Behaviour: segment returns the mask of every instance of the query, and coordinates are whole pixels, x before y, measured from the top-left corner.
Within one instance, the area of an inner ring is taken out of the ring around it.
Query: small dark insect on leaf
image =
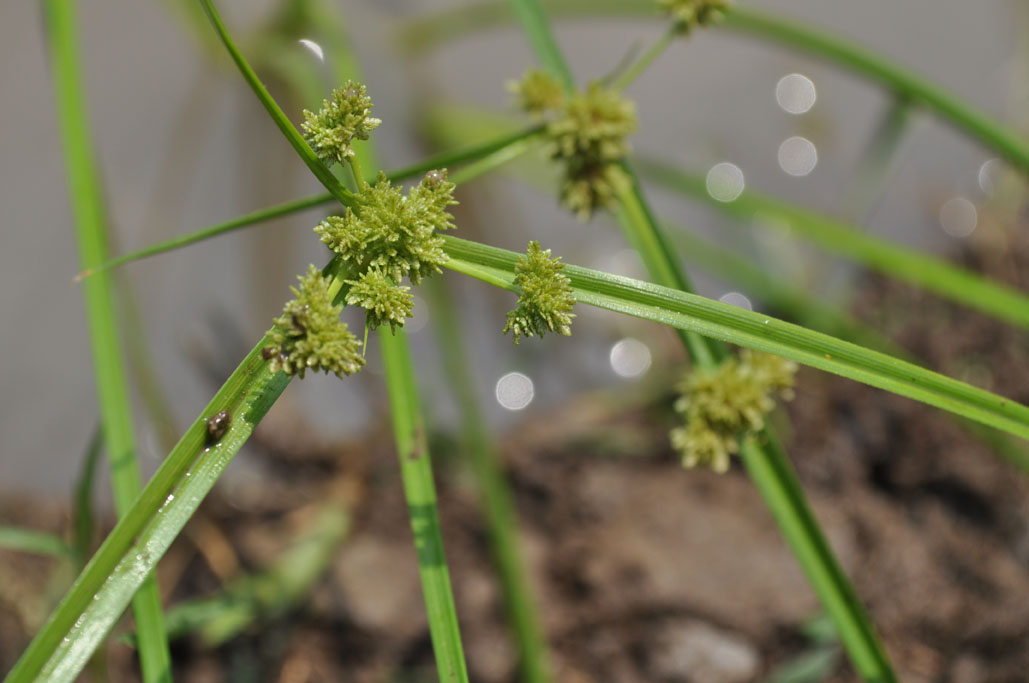
[[[213,416],[206,419],[208,441],[212,443],[218,442],[227,432],[231,424],[231,416],[226,410],[222,410]]]
[[[267,361],[275,357],[278,353],[277,349],[273,346],[268,346],[263,348],[262,349],[261,354],[263,359]]]

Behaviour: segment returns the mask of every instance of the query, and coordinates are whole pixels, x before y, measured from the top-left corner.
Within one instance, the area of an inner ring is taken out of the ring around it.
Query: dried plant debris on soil
[[[673,421],[671,387],[627,402],[626,396],[592,395],[571,402],[557,414],[530,418],[506,439],[505,464],[513,484],[523,536],[560,682],[688,681],[726,683],[759,680],[775,667],[811,650],[801,626],[819,612],[817,601],[757,493],[737,466],[726,476],[683,470],[664,437]],[[791,453],[817,515],[874,618],[903,681],[1025,681],[1029,660],[1029,483],[943,414],[912,402],[814,371],[803,371],[790,409]],[[219,487],[160,566],[161,584],[174,601],[210,594],[233,575],[267,565],[306,527],[318,502],[330,497],[354,508],[354,527],[316,587],[300,604],[212,650],[193,638],[175,644],[176,681],[219,681],[246,674],[254,681],[345,681],[434,680],[435,674],[413,548],[386,422],[356,442],[324,442],[279,404],[259,430],[248,456],[268,473]],[[446,541],[472,680],[490,683],[516,680],[514,651],[505,634],[500,601],[471,480],[453,453],[454,443],[436,435],[439,494]],[[877,313],[901,343],[936,367],[953,370],[980,358],[982,367],[1008,369],[981,382],[1024,401],[1029,374],[1022,341],[996,323],[882,281],[870,280],[860,308]],[[47,561],[4,553],[0,562],[0,667],[8,668],[44,616],[48,588]],[[2,507],[3,521],[57,530],[68,523],[57,506],[11,499]],[[127,647],[111,648],[116,680],[134,680]],[[845,661],[839,657],[826,681],[855,681]]]

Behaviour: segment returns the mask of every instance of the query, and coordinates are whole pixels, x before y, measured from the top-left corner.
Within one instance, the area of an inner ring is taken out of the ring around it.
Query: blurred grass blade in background
[[[498,447],[491,435],[472,376],[471,356],[465,344],[462,324],[453,295],[445,278],[436,278],[427,283],[433,320],[449,385],[459,405],[461,442],[475,477],[494,564],[499,578],[506,614],[519,654],[519,669],[522,679],[528,683],[545,683],[552,680],[546,642],[536,606],[538,602],[532,590],[518,532],[517,516],[512,495],[503,470]]]
[[[44,6],[49,33],[57,115],[66,162],[71,209],[75,225],[81,265],[88,268],[103,262],[108,256],[106,217],[87,118],[88,109],[82,87],[77,38],[77,17],[74,0],[47,0]],[[104,442],[109,458],[115,508],[120,516],[125,517],[140,491],[140,476],[132,424],[132,415],[117,319],[114,284],[109,276],[101,276],[84,286],[85,309],[88,319],[95,378]],[[171,662],[162,620],[160,596],[154,579],[148,578],[135,600],[133,611],[140,637],[139,653],[144,682],[171,681]]]
[[[669,164],[652,160],[640,161],[640,166],[646,177],[669,189],[704,201],[754,227],[783,230],[811,241],[829,251],[844,255],[865,266],[897,280],[902,280],[1021,328],[1029,330],[1029,296],[972,272],[916,250],[890,243],[837,220],[745,188],[733,201],[719,201],[709,194],[704,176],[681,171]]]

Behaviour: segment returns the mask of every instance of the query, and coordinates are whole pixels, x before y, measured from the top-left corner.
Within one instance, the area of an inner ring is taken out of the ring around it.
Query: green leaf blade
[[[578,301],[686,330],[731,343],[783,356],[804,364],[902,395],[1029,439],[1029,407],[882,353],[758,313],[658,285],[568,264],[563,272],[570,277]],[[456,270],[480,270],[494,280],[493,284],[508,283],[507,289],[513,289],[514,267],[518,254],[448,236],[446,248],[453,261],[449,266]]]

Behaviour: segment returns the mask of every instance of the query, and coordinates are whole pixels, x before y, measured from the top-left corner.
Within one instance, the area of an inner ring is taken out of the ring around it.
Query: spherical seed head
[[[454,184],[446,180],[446,170],[440,170],[431,176],[427,176],[404,197],[400,187],[393,187],[384,174],[380,174],[378,181],[359,195],[360,213],[348,208],[344,215],[329,217],[316,226],[315,231],[329,248],[336,251],[358,277],[374,269],[397,284],[406,276],[416,285],[422,278],[440,272],[448,257],[443,249],[443,239],[439,232],[454,228],[453,217],[446,208],[457,203],[453,198]]]
[[[521,290],[516,308],[508,312],[503,334],[511,331],[516,346],[521,335],[543,337],[547,330],[569,337],[572,320],[575,316],[571,311],[575,302],[569,278],[560,272],[564,265],[559,258],[550,258],[551,250],[542,250],[538,242],[530,241],[525,257],[521,257],[516,265],[515,283]]]
[[[282,315],[275,319],[273,328],[268,335],[273,344],[262,349],[262,356],[268,359],[274,372],[280,371],[303,378],[307,370],[331,372],[340,377],[358,372],[366,363],[361,353],[361,343],[340,319],[343,305],[334,305],[329,290],[331,279],[323,276],[315,266],[310,265],[306,275],[299,276],[300,286],[291,288],[296,298],[288,302],[284,307]]]
[[[582,220],[588,219],[594,210],[609,205],[624,176],[617,164],[631,150],[626,138],[635,131],[637,123],[635,105],[616,90],[594,82],[584,91],[567,96],[559,84],[543,72],[529,71],[524,79],[514,86],[521,99],[523,108],[538,119],[550,114],[545,130],[552,158],[562,164],[564,171],[561,189],[562,203]]]
[[[305,139],[322,161],[330,165],[335,162],[343,163],[354,155],[352,144],[354,140],[367,140],[371,131],[381,124],[381,120],[371,116],[370,112],[373,106],[371,99],[367,96],[365,86],[349,80],[343,87],[333,91],[330,99],[324,100],[322,108],[316,113],[304,110],[304,121],[302,125]]]
[[[672,430],[670,436],[673,446],[682,454],[684,466],[708,465],[717,471],[726,471],[729,465],[729,455],[738,451],[738,442],[741,437],[764,428],[766,415],[775,408],[774,396],[791,399],[797,364],[775,355],[744,350],[735,358],[730,358],[714,369],[695,368],[677,385],[681,395],[674,408],[685,417],[685,425]]]
[[[535,118],[540,118],[549,111],[560,110],[565,106],[565,92],[560,82],[546,72],[538,69],[529,69],[520,80],[508,82],[508,88],[516,97],[518,105],[521,109]]]
[[[394,334],[397,326],[403,326],[406,318],[413,316],[413,298],[410,293],[410,287],[401,286],[389,280],[383,272],[377,268],[371,268],[356,280],[347,280],[351,287],[346,296],[346,303],[366,308],[366,317],[369,327],[373,330],[388,322]]]

